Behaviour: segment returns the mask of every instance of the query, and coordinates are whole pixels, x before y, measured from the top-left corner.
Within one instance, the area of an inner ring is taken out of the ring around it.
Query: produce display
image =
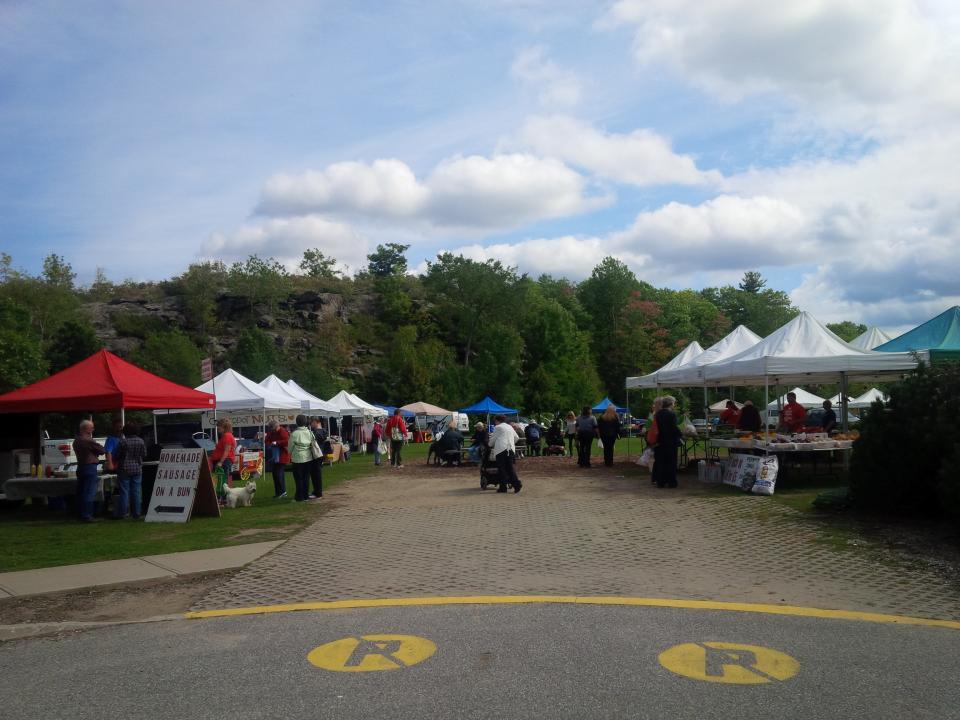
[[[711,440],[711,444],[715,447],[724,447],[732,449],[739,449],[750,448],[776,452],[845,449],[851,448],[853,443],[859,436],[859,432],[855,430],[845,433],[840,433],[830,436],[824,433],[803,433],[787,434],[776,432],[768,432],[744,433],[735,438]]]

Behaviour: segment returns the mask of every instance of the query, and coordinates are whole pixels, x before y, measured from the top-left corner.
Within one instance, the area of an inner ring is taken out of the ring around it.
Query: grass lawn
[[[218,547],[286,538],[324,513],[324,502],[297,503],[292,500],[294,484],[292,473],[287,471],[288,498],[273,499],[273,483],[270,474],[257,480],[258,489],[252,508],[222,509],[221,519],[196,517],[184,524],[150,523],[106,519],[92,524],[78,522],[61,511],[51,511],[46,506],[29,504],[0,511],[0,572],[4,572]],[[354,454],[348,462],[323,467],[324,489],[333,487],[351,478],[390,471],[373,465],[373,456]],[[404,450],[404,461],[426,458],[427,445],[409,445]]]

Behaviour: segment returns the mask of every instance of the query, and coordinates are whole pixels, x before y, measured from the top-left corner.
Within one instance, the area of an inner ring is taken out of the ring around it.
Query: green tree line
[[[185,385],[199,385],[199,360],[212,355],[217,371],[229,366],[258,381],[269,373],[291,378],[323,398],[345,387],[373,401],[396,405],[422,399],[445,407],[460,407],[488,394],[526,412],[552,412],[594,403],[606,394],[619,403],[625,401],[624,378],[656,370],[694,339],[706,348],[740,323],[764,336],[797,314],[785,292],[769,289],[759,272],[747,271],[739,285],[690,290],[658,288],[637,278],[626,264],[606,256],[581,283],[544,274],[534,279],[496,260],[481,262],[443,252],[419,276],[408,272],[405,245],[388,242],[369,255],[367,267],[349,277],[336,272],[337,261],[316,248],[307,250],[295,273],[272,258],[252,257],[229,265],[219,261],[195,262],[179,275],[158,283],[111,283],[101,270],[90,287],[78,287],[71,266],[63,256],[49,255],[37,277],[16,269],[9,254],[0,259],[0,390],[14,389],[71,365],[106,344],[141,366]],[[130,298],[175,308],[178,320],[127,310]],[[342,303],[337,312],[323,314],[301,306],[304,297]],[[96,325],[90,309],[96,304],[108,308],[110,329]],[[864,327],[848,321],[831,327],[850,340]]]

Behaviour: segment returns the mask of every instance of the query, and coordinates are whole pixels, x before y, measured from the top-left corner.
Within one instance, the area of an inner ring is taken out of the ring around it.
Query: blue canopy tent
[[[879,352],[929,351],[930,361],[934,363],[943,360],[960,360],[960,306],[954,306],[939,315],[890,341],[878,346],[873,349]]]
[[[608,396],[606,396],[598,403],[592,407],[593,412],[604,412],[609,405],[614,405],[616,412],[622,414],[628,412],[628,409],[623,407],[618,406],[610,400]]]
[[[501,405],[488,396],[470,406],[460,409],[459,412],[469,414],[485,414],[487,418],[487,425],[490,426],[490,414],[519,415],[518,410],[505,407]]]

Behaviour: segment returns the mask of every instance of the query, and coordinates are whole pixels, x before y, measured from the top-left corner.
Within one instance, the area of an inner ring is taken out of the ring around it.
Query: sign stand
[[[220,517],[220,509],[207,459],[202,449],[171,449],[162,450],[153,492],[145,519],[146,522],[161,522],[186,523],[194,513],[203,516]]]

